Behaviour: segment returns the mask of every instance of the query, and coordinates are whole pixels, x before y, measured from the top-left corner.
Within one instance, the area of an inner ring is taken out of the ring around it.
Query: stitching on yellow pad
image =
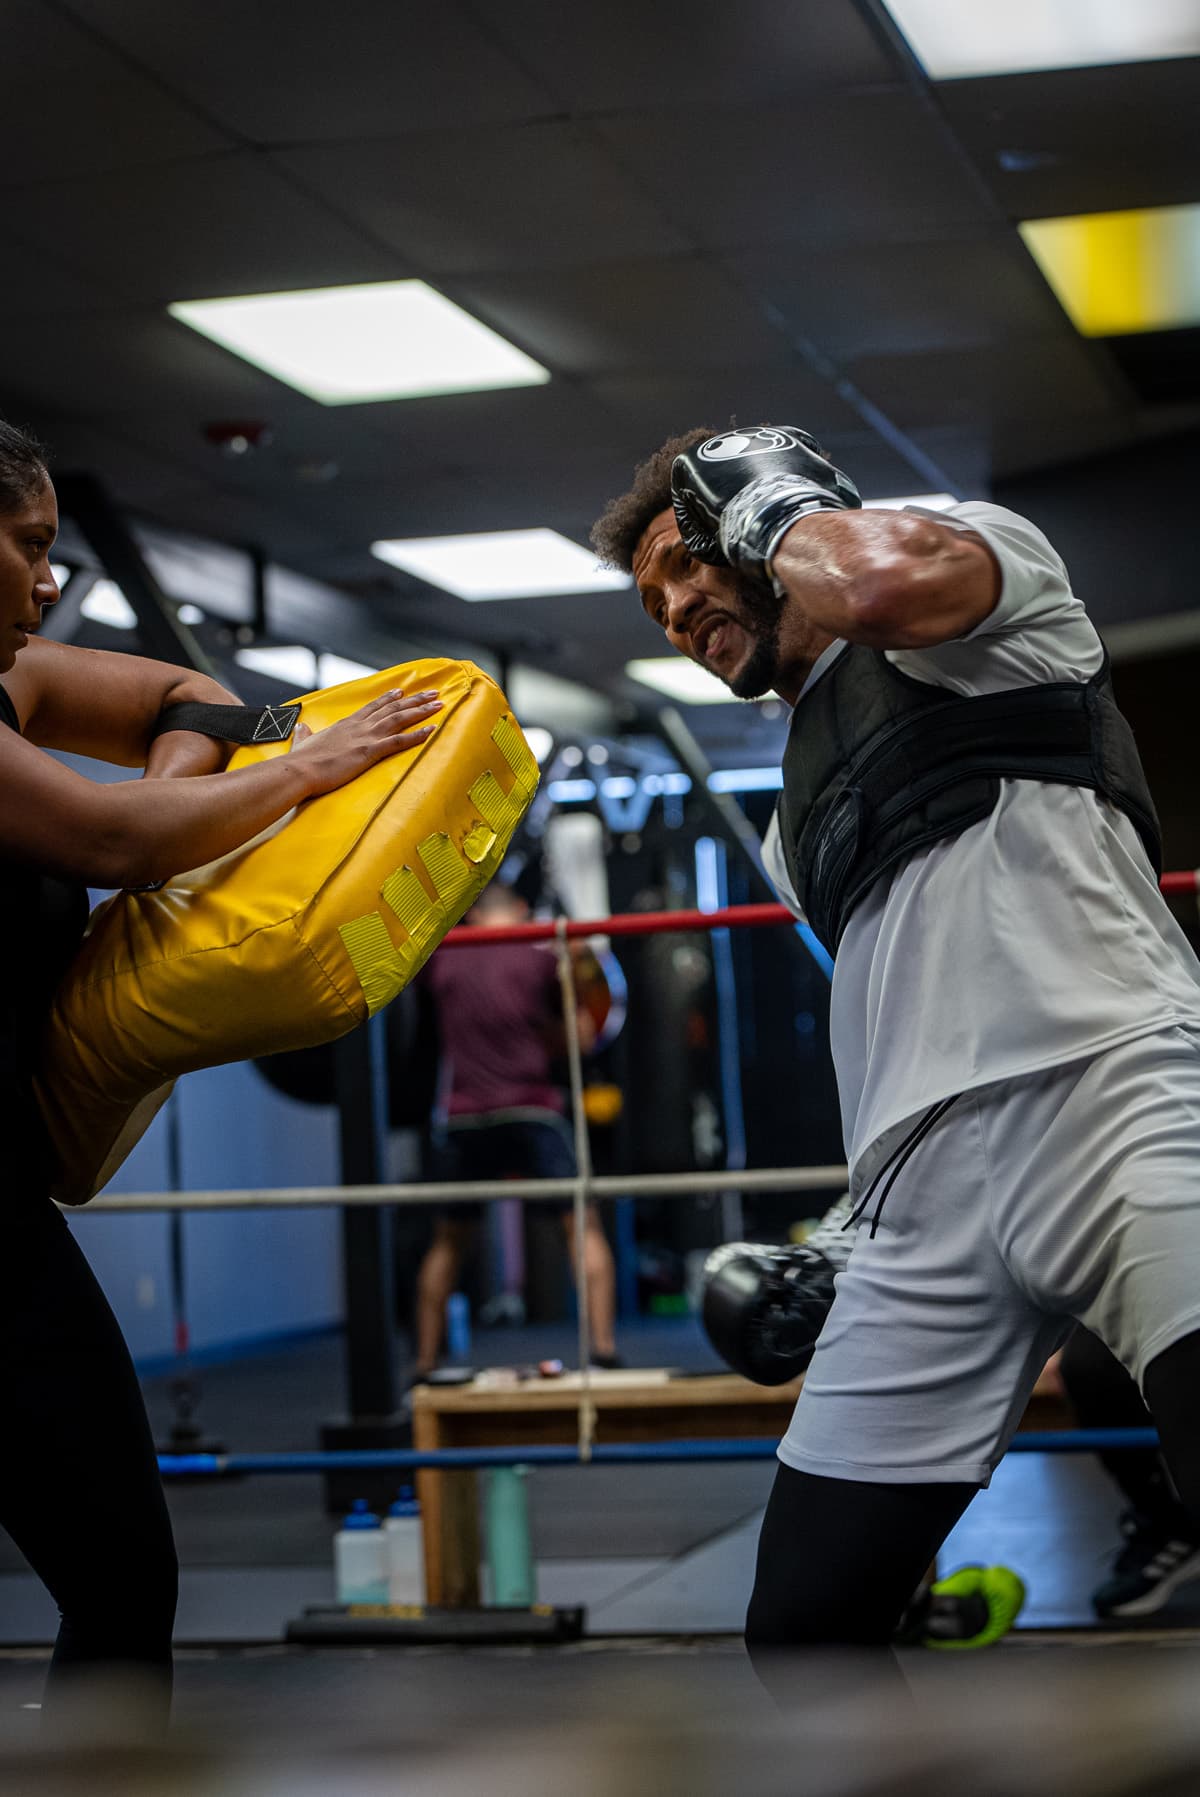
[[[504,714],[497,721],[491,733],[491,740],[495,743],[523,789],[526,798],[531,797],[539,782],[540,775],[537,763],[514,719],[508,714]]]
[[[410,937],[417,937],[430,911],[430,900],[422,883],[410,867],[403,866],[388,877],[381,890],[381,896],[396,916]]]
[[[414,956],[410,944],[398,948],[393,942],[382,917],[376,910],[339,927],[339,932],[366,998],[369,1014],[373,1015],[394,997]]]
[[[474,867],[464,861],[446,834],[439,832],[426,837],[418,846],[418,855],[430,875],[437,893],[441,915],[450,912],[458,916],[480,886]]]
[[[518,781],[507,796],[489,769],[470,786],[468,796],[485,820],[500,835],[510,836],[524,811],[525,795]]]
[[[482,863],[494,848],[498,840],[496,831],[484,823],[479,823],[469,831],[463,842],[463,851],[469,860],[474,864]]]

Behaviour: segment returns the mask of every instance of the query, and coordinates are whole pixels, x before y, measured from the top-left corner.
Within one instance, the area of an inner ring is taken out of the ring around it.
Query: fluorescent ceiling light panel
[[[541,726],[522,726],[525,740],[539,765],[543,765],[549,756],[554,746],[554,740],[550,731]]]
[[[743,703],[719,680],[696,663],[679,656],[633,659],[624,665],[627,676],[679,703],[690,705],[730,703]]]
[[[589,801],[596,796],[596,787],[594,782],[589,779],[569,779],[549,782],[546,790],[549,798],[556,803],[576,803]]]
[[[323,689],[371,676],[378,672],[378,668],[330,653],[321,653],[319,657],[319,686]]]
[[[372,554],[469,602],[623,589],[631,584],[626,574],[599,566],[593,553],[552,530],[541,528],[422,539],[382,540],[371,544]]]
[[[944,510],[959,502],[950,493],[936,492],[884,498],[863,498],[863,506],[867,509],[902,509],[906,507],[918,507],[930,510]]]
[[[1018,228],[1024,242],[1078,331],[1088,337],[1121,335],[1200,324],[1200,205],[1192,204],[1025,221]]]
[[[888,10],[931,79],[939,80],[1175,58],[1200,55],[1200,11],[1195,0],[1004,0],[1004,5],[967,0],[886,0]]]
[[[708,778],[707,783],[709,790],[715,793],[733,793],[776,790],[781,790],[783,781],[781,766],[764,767],[714,771]]]
[[[167,308],[171,316],[278,379],[325,405],[338,405],[543,384],[551,378],[547,370],[421,280],[392,282],[173,303]]]
[[[80,604],[80,612],[82,616],[120,630],[133,629],[137,624],[136,614],[118,585],[108,578],[97,579]]]
[[[313,651],[303,645],[279,645],[236,649],[234,659],[237,664],[272,677],[300,692],[309,692],[316,688],[318,677],[317,657]]]

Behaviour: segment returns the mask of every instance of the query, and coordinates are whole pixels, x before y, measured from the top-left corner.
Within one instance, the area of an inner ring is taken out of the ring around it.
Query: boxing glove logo
[[[819,455],[824,455],[815,439],[803,432],[786,427],[770,427],[763,425],[748,431],[732,430],[704,441],[694,453],[700,461],[722,462],[743,457],[776,453],[794,448],[800,448]]]

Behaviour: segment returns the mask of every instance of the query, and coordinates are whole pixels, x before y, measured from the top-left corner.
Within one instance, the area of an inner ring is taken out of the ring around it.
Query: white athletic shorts
[[[865,1221],[859,1231],[779,1456],[790,1467],[820,1475],[867,1482],[987,1482],[1017,1427],[1037,1374],[1076,1318],[1103,1339],[1138,1381],[1157,1354],[1200,1326],[1200,1031],[1173,1025],[1091,1058],[980,1089],[960,1097],[911,1155],[887,1197],[873,1241]],[[912,1124],[892,1133],[869,1157],[874,1168],[903,1140]]]

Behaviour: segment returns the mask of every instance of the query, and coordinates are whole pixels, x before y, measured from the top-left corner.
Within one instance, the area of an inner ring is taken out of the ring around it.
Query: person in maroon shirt
[[[546,945],[516,942],[436,952],[424,975],[434,995],[448,1080],[444,1137],[436,1173],[443,1180],[573,1177],[577,1169],[572,1136],[563,1093],[553,1080],[553,1061],[565,1050],[564,1027],[556,958]],[[415,1380],[434,1369],[441,1349],[446,1302],[456,1288],[465,1254],[474,1244],[484,1206],[471,1201],[446,1206],[436,1221],[434,1237],[418,1272]],[[593,1365],[619,1365],[614,1342],[615,1276],[611,1251],[594,1207],[588,1206],[584,1242],[584,1265]],[[495,880],[481,895],[466,921],[494,926],[526,921],[530,907],[513,888]],[[564,1200],[559,1209],[572,1272],[576,1265],[571,1203]],[[580,1009],[580,1046],[590,1047],[591,1017]]]

